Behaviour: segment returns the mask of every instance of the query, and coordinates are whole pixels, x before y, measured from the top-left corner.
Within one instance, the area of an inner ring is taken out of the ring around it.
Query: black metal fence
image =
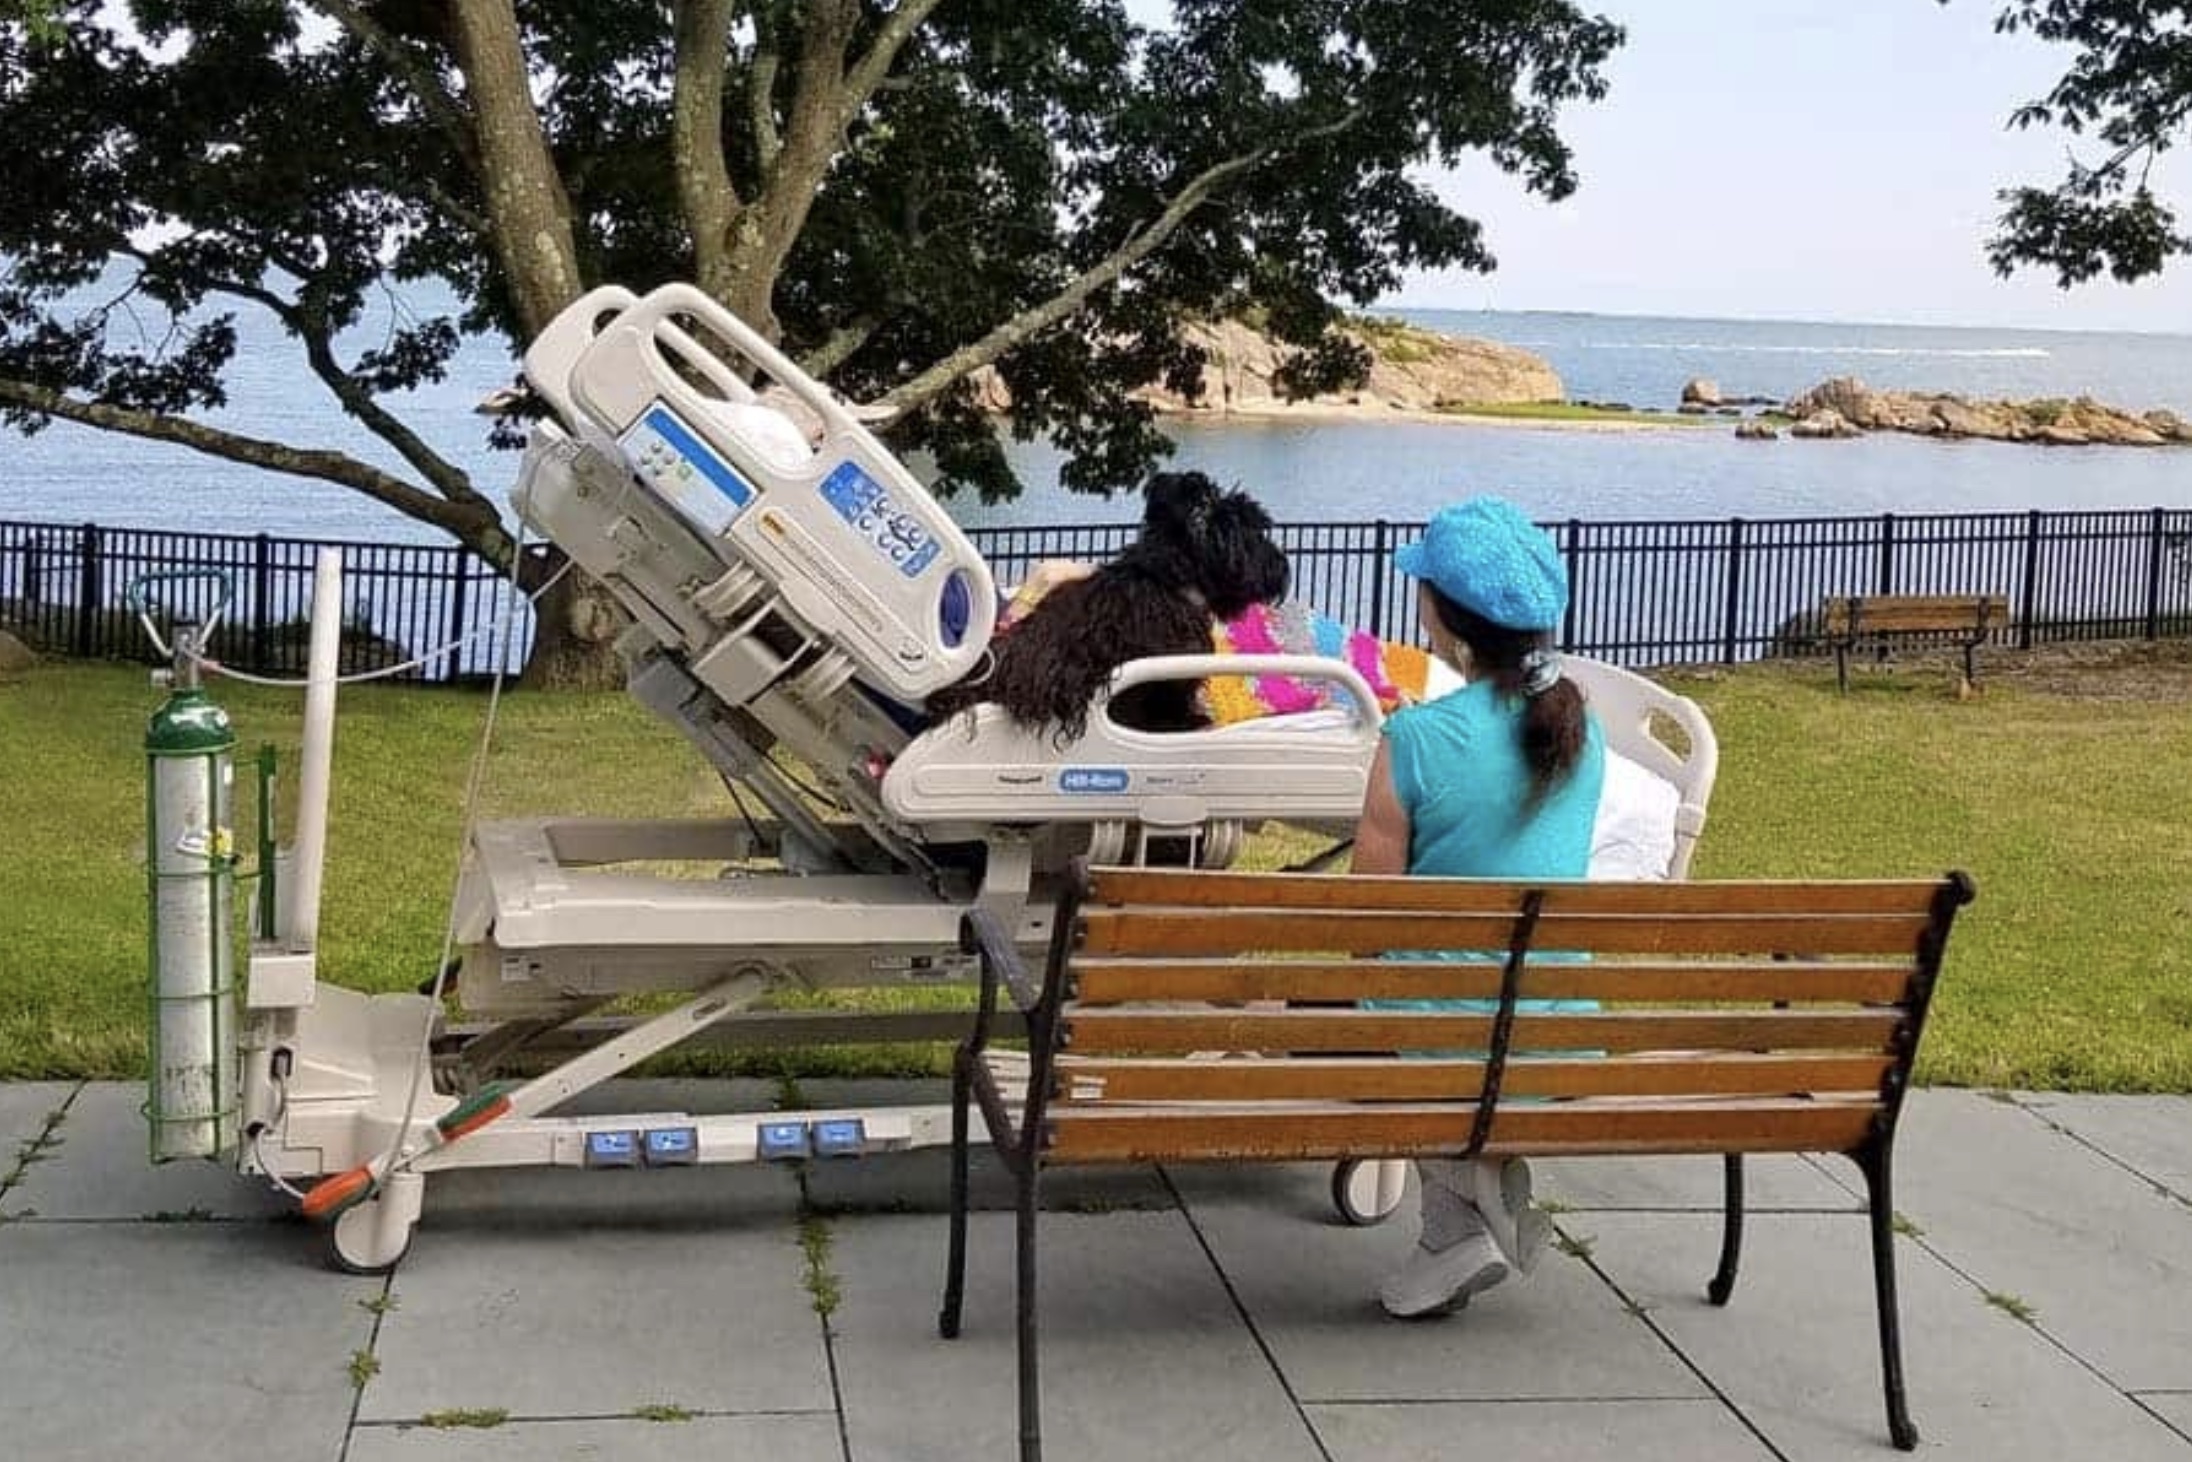
[[[2023,647],[2059,639],[2154,638],[2192,634],[2192,508],[2148,510],[1548,524],[1571,569],[1571,604],[1562,635],[1566,648],[1624,664],[1729,663],[1806,649],[1823,599],[1849,593],[1991,593],[2009,598],[2013,621],[2000,640]],[[0,622],[57,654],[151,659],[152,653],[123,599],[130,582],[147,571],[221,570],[231,599],[212,653],[239,670],[301,673],[316,540],[0,521]],[[343,672],[390,666],[464,638],[459,651],[410,673],[420,680],[468,679],[490,673],[501,653],[494,627],[510,589],[485,563],[456,546],[339,543],[345,570]],[[1420,522],[1282,524],[1278,534],[1294,565],[1294,597],[1342,621],[1395,640],[1417,635],[1414,593],[1390,568],[1391,551],[1421,531]],[[969,533],[1003,585],[1015,583],[1042,558],[1104,559],[1116,553],[1136,531],[1126,524],[980,529]],[[161,585],[166,604],[203,617],[217,589],[211,578]],[[530,609],[518,602],[515,656],[531,641]]]
[[[200,576],[159,583],[151,592],[174,617],[203,622],[225,594],[226,604],[210,644],[212,657],[250,673],[302,674],[306,659],[314,566],[320,547],[338,548],[344,568],[340,673],[390,667],[464,637],[456,653],[419,668],[410,678],[447,681],[491,674],[501,646],[493,627],[510,590],[500,574],[461,546],[369,543],[0,521],[0,627],[9,627],[46,651],[86,658],[157,659],[125,598],[141,574],[192,571]],[[532,633],[529,612],[521,605],[514,654],[520,656]]]

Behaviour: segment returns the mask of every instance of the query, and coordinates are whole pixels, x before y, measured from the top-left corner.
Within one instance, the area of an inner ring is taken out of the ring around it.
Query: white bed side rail
[[[1115,671],[1105,698],[1094,709],[1108,720],[1108,701],[1132,686],[1167,681],[1282,676],[1300,680],[1329,682],[1346,691],[1356,729],[1372,739],[1383,723],[1383,713],[1376,696],[1362,676],[1350,663],[1328,657],[1305,654],[1224,654],[1210,653],[1148,657],[1128,662]],[[1259,724],[1254,720],[1234,723],[1235,728]],[[1219,735],[1234,728],[1216,728]]]
[[[1019,726],[997,705],[983,703],[932,726],[899,754],[884,777],[881,796],[887,809],[910,825],[963,831],[981,826],[1116,822],[1179,829],[1228,820],[1244,824],[1278,820],[1314,825],[1351,825],[1359,815],[1383,718],[1364,677],[1345,662],[1308,655],[1209,655],[1151,657],[1129,663],[1114,674],[1111,694],[1138,684],[1233,675],[1283,675],[1332,683],[1347,690],[1352,706],[1183,732],[1150,732],[1122,726],[1110,716],[1106,699],[1092,706],[1084,736],[1063,742],[1048,729]]]

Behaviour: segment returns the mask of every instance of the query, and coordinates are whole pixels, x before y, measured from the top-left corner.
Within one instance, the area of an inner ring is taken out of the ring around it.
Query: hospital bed
[[[451,1027],[433,993],[376,995],[272,980],[248,993],[243,1109],[256,1139],[244,1165],[283,1179],[329,1175],[305,1199],[306,1212],[331,1219],[332,1261],[357,1272],[387,1269],[405,1252],[432,1172],[459,1167],[547,1165],[622,1169],[857,1156],[947,1141],[944,1109],[558,1116],[570,1097],[700,1033],[768,1042],[772,996],[834,987],[966,981],[961,918],[984,908],[1031,948],[1046,940],[1052,886],[1072,859],[1227,866],[1256,827],[1276,821],[1346,836],[1358,815],[1381,722],[1374,694],[1349,664],[1303,656],[1174,656],[1124,666],[1111,688],[1218,673],[1281,674],[1332,684],[1340,711],[1184,733],[1138,732],[1093,706],[1085,735],[1066,743],[984,706],[929,726],[917,710],[927,695],[983,668],[999,599],[988,566],[938,504],[835,397],[698,290],[673,284],[642,297],[609,287],[569,307],[525,353],[525,377],[552,414],[534,427],[514,497],[520,517],[614,595],[633,621],[618,643],[631,693],[695,747],[738,800],[734,817],[677,821],[536,817],[474,827],[455,898],[453,991],[467,1024]],[[538,1076],[505,1084],[500,1073],[584,1026],[591,1043]],[[1608,669],[1638,710],[1688,704]],[[788,397],[816,430],[791,430],[763,396]],[[637,996],[654,1014],[602,1020],[598,1012]]]

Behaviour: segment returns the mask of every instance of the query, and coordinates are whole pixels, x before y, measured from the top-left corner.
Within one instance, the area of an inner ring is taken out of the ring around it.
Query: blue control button
[[[649,1166],[691,1165],[697,1162],[698,1151],[697,1130],[690,1127],[647,1130],[643,1135],[644,1159]]]
[[[864,1150],[865,1141],[863,1121],[857,1118],[824,1120],[814,1123],[812,1130],[814,1150],[819,1157],[859,1156]]]
[[[610,1131],[590,1131],[585,1134],[585,1166],[597,1168],[633,1167],[639,1164],[639,1133],[627,1130]]]
[[[764,1160],[779,1160],[803,1158],[809,1155],[809,1127],[805,1122],[762,1122],[757,1131],[757,1155]]]

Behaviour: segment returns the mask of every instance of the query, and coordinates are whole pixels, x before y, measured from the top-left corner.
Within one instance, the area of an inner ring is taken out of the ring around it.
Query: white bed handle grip
[[[602,333],[597,326],[604,316],[623,312],[639,301],[631,290],[608,284],[592,291],[557,314],[526,349],[523,356],[523,371],[528,382],[551,404],[560,420],[575,429],[583,426],[571,392],[570,376],[577,361]]]
[[[691,284],[672,283],[654,289],[619,318],[618,325],[631,325],[660,350],[665,342],[722,386],[728,373],[718,360],[671,319],[680,312],[696,317],[771,379],[813,410],[833,435],[843,433],[865,437],[869,435],[833,393],[804,372],[737,315]],[[735,399],[751,399],[754,393],[740,380],[735,391],[725,391]],[[697,400],[697,393],[682,387],[682,394]],[[664,379],[678,389],[673,376],[665,372]]]
[[[1270,675],[1335,682],[1348,692],[1353,704],[1357,726],[1375,732],[1385,719],[1376,696],[1358,670],[1346,662],[1323,656],[1300,654],[1220,654],[1214,653],[1148,657],[1130,661],[1114,672],[1106,700],[1133,686],[1160,681]]]

